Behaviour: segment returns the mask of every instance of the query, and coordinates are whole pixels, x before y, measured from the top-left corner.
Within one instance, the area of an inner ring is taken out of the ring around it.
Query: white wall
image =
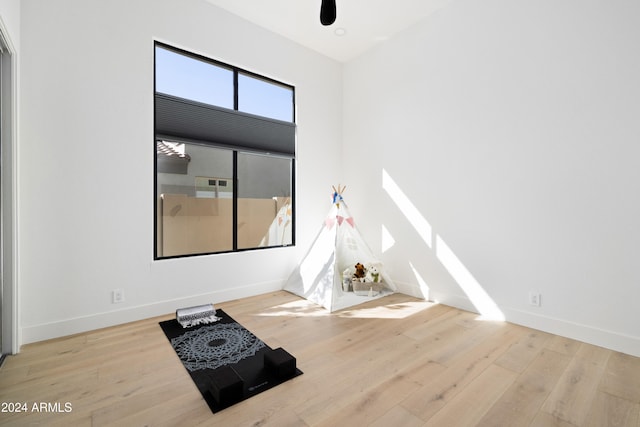
[[[640,57],[635,42],[640,36],[638,4],[630,1],[490,2],[453,1],[435,15],[352,62],[342,66],[198,0],[85,1],[81,0],[24,0],[21,11],[10,1],[10,16],[21,16],[19,212],[20,318],[25,343],[174,311],[176,307],[207,301],[217,302],[279,288],[310,243],[327,208],[330,184],[345,183],[351,208],[374,251],[383,250],[382,229],[396,242],[382,253],[386,268],[408,293],[429,293],[430,297],[472,310],[479,301],[460,286],[482,288],[508,320],[639,355],[640,279],[635,256],[640,239],[639,216]],[[294,248],[153,262],[153,204],[152,43],[155,38],[295,85],[298,111],[298,246]],[[110,291],[117,287],[125,289],[126,303],[111,305]],[[526,299],[530,290],[542,293],[542,307],[530,307]],[[7,1],[0,0],[3,20]]]
[[[170,312],[179,307],[206,302],[218,302],[280,289],[304,250],[310,245],[327,208],[330,187],[340,174],[341,121],[342,73],[341,65],[227,13],[201,0],[122,0],[98,1],[76,0],[26,0],[22,2],[21,139],[19,172],[20,192],[20,314],[23,343],[45,339]],[[153,40],[163,41],[294,85],[296,89],[298,128],[298,247],[160,261],[153,261],[153,146]],[[123,304],[111,305],[111,290],[122,287],[126,300]]]
[[[436,14],[346,65],[344,81],[344,155],[351,206],[372,246],[381,251],[383,226],[396,242],[382,256],[395,279],[418,295],[420,280],[428,287],[431,297],[453,305],[484,311],[463,287],[480,287],[509,320],[640,356],[640,272],[637,255],[640,242],[640,60],[640,3],[626,0],[601,1],[547,0],[532,2],[454,0]],[[418,219],[409,221],[411,209],[396,205],[398,187],[416,210]],[[534,308],[527,303],[530,290],[541,293],[543,305]],[[424,240],[415,230],[424,230]]]

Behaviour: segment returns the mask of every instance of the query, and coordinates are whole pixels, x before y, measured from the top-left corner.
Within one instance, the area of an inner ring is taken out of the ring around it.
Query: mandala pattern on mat
[[[171,344],[187,369],[192,372],[203,369],[215,369],[222,366],[235,363],[252,356],[266,345],[250,332],[237,323],[229,323],[227,324],[216,324],[189,331],[171,340]]]

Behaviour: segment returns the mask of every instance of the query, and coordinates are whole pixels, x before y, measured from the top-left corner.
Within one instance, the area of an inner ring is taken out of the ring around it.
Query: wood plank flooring
[[[25,346],[19,355],[8,357],[0,371],[0,425],[93,426],[404,426],[533,426],[640,427],[640,359],[580,342],[507,323],[480,321],[475,314],[397,294],[333,314],[287,292],[276,292],[217,305],[272,347],[281,346],[295,356],[303,375],[216,414],[212,414],[157,323],[174,316],[170,315]],[[16,412],[16,404],[26,403],[26,412]]]

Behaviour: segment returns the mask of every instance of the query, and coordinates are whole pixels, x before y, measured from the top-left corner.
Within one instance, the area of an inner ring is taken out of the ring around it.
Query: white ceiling
[[[205,0],[210,3],[228,11],[258,25],[341,62],[346,62],[402,30],[409,27],[440,9],[449,0],[337,0],[337,19],[333,25],[325,27],[319,22],[321,0]],[[347,32],[341,36],[336,35],[335,29],[343,29]]]

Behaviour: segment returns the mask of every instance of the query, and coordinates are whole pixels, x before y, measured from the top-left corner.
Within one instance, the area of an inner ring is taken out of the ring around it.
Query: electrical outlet
[[[530,292],[529,295],[529,304],[532,306],[537,306],[537,307],[541,306],[541,294],[536,292]]]
[[[124,290],[122,289],[116,289],[112,291],[112,302],[113,304],[120,303],[124,302]]]

